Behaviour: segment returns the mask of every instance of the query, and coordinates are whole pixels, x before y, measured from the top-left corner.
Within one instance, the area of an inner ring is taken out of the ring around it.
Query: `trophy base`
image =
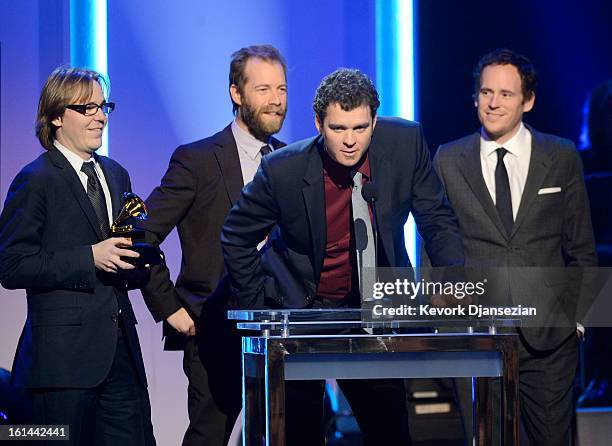
[[[162,264],[164,260],[163,253],[156,247],[150,244],[134,242],[132,246],[128,249],[139,253],[141,257],[135,258],[121,258],[125,261],[134,265],[138,268],[149,268],[153,266]]]

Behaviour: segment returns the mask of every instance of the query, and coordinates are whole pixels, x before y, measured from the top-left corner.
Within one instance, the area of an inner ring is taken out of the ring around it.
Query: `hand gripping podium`
[[[501,409],[502,445],[518,445],[519,431],[518,386],[518,336],[515,331],[506,328],[519,326],[519,321],[514,319],[442,320],[409,320],[363,321],[361,309],[313,309],[309,310],[234,310],[228,312],[228,317],[237,321],[238,330],[245,330],[242,342],[243,374],[243,438],[246,445],[285,445],[285,380],[407,378],[472,377],[474,385],[474,417],[476,444],[482,446],[494,444],[490,413],[494,410],[488,389],[488,379],[500,377],[502,386]],[[453,333],[440,333],[433,329],[422,333],[424,327],[453,327]],[[405,333],[418,328],[420,333]]]

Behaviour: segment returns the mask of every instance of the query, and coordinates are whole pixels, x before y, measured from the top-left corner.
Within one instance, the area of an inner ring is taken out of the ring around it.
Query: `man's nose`
[[[281,98],[279,92],[275,90],[272,90],[270,95],[269,100],[270,104],[277,105],[281,105]]]
[[[499,107],[499,101],[500,99],[498,94],[492,93],[489,100],[489,104],[488,104],[490,108],[495,108]]]
[[[352,131],[347,131],[345,134],[343,141],[343,144],[349,148],[355,145],[356,142],[354,132]]]
[[[106,123],[107,119],[108,121],[108,116],[103,112],[101,107],[99,107],[94,115],[94,119],[98,121],[100,121]]]

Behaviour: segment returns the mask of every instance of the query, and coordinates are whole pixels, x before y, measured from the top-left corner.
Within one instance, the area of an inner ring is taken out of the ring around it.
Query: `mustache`
[[[272,107],[266,107],[261,109],[259,113],[274,113],[280,116],[285,116],[287,110],[286,107],[270,106]]]

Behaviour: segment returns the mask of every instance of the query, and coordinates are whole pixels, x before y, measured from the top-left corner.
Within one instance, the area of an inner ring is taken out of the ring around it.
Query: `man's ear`
[[[233,84],[231,85],[230,86],[230,95],[234,103],[238,105],[238,106],[242,106],[242,101],[241,94],[237,85]]]
[[[323,125],[322,122],[320,122],[319,116],[315,116],[315,126],[317,130],[321,135],[322,133],[322,129]]]
[[[63,123],[62,117],[61,116],[52,120],[51,123],[52,124],[57,127],[62,127]]]
[[[523,112],[525,113],[530,111],[533,109],[535,101],[535,93],[532,92],[530,98],[523,103]]]

